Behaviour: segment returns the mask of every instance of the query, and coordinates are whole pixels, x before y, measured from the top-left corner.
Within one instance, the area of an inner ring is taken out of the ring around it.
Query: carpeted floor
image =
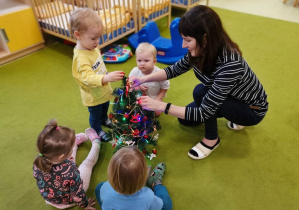
[[[218,121],[221,144],[207,159],[195,161],[187,157],[187,151],[203,138],[203,126],[193,128],[180,126],[174,117],[163,114],[159,117],[162,128],[159,133],[157,156],[150,164],[154,165],[162,161],[168,165],[163,183],[168,189],[173,200],[174,210],[221,210],[225,209],[234,210],[273,209],[286,210],[299,209],[299,193],[298,180],[299,174],[298,159],[299,137],[298,80],[298,69],[299,29],[298,24],[229,11],[215,8],[232,38],[239,44],[247,61],[260,79],[267,92],[270,105],[268,114],[258,126],[249,127],[239,132],[228,130],[225,118]],[[78,88],[71,75],[72,53],[73,47],[52,40],[45,49],[0,67],[0,97],[1,161],[0,209],[15,210],[23,209],[27,210],[54,209],[46,204],[39,194],[32,172],[32,163],[37,153],[35,146],[36,136],[51,118],[56,118],[59,124],[72,127],[77,132],[83,132],[88,126],[88,110],[82,105]],[[174,104],[184,106],[192,100],[192,90],[198,82],[191,71],[182,76],[171,80],[171,86],[166,100]],[[87,196],[94,197],[95,184],[106,180],[107,166],[113,151],[110,143],[104,143],[101,149],[100,158],[94,170]],[[123,70],[128,74],[135,65],[135,57],[122,64],[111,64],[106,66],[110,71]],[[87,155],[92,143],[86,141],[79,149],[77,159],[79,165]],[[170,36],[165,21],[158,21],[162,36]],[[180,16],[182,11],[173,11],[173,16]],[[113,83],[113,87],[118,87],[121,82]],[[157,64],[162,68],[167,65]]]

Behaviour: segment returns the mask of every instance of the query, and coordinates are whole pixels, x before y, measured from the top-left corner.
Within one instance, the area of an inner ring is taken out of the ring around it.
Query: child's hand
[[[142,85],[139,86],[141,91],[144,93],[146,93],[148,89],[148,86]]]
[[[96,208],[92,206],[94,206],[96,204],[95,199],[96,198],[89,198],[88,201],[88,206],[84,209],[95,210],[96,210]]]
[[[124,76],[126,74],[122,71],[113,71],[115,72],[111,72],[104,76],[102,80],[102,83],[105,84],[109,82],[113,82],[121,80]]]

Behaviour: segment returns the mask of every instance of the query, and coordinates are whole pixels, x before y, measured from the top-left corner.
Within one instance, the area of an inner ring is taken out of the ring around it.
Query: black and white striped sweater
[[[208,92],[205,96],[200,107],[192,108],[186,108],[185,117],[186,120],[203,122],[214,114],[216,111],[222,104],[227,97],[231,97],[251,106],[256,106],[261,108],[258,110],[253,110],[258,116],[264,116],[268,109],[267,96],[262,85],[247,63],[239,54],[224,50],[223,49],[222,55],[218,56],[215,69],[211,76],[206,76],[201,73],[198,68],[189,64],[188,53],[180,60],[174,64],[164,69],[167,75],[167,80],[178,76],[188,71],[193,68],[195,75],[201,82],[205,86],[209,88]]]

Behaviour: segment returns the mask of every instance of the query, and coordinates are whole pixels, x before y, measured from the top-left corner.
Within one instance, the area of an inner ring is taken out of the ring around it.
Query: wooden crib
[[[126,8],[121,6],[115,7],[116,3],[120,4],[121,0],[113,0],[113,5],[111,0],[32,0],[32,2],[35,12],[37,18],[41,28],[43,31],[50,34],[75,43],[76,41],[71,35],[69,27],[69,19],[72,11],[78,8],[83,7],[88,7],[92,9],[97,12],[100,16],[102,20],[104,28],[103,34],[100,40],[99,44],[100,48],[104,47],[126,36],[131,33],[136,33],[138,29],[137,20],[136,4],[136,0],[125,0],[129,2],[128,3]]]
[[[136,0],[136,5],[138,21],[138,30],[145,26],[147,22],[151,21],[155,21],[162,18],[167,16],[167,19],[168,27],[170,26],[171,18],[171,0]],[[130,12],[134,12],[127,7],[128,1],[129,0],[123,0],[118,3],[120,4],[116,4],[116,7],[121,6],[119,7],[124,7]],[[115,0],[111,0],[112,2]]]
[[[168,27],[170,27],[171,17],[171,4],[170,0],[137,0],[138,16],[138,28],[139,30],[146,25],[147,22],[151,21],[155,21],[164,17],[167,16],[167,19]]]
[[[171,6],[174,7],[180,8],[188,10],[195,6],[196,6],[201,2],[205,0],[171,0]],[[206,0],[206,4],[208,7],[209,1],[209,0]]]

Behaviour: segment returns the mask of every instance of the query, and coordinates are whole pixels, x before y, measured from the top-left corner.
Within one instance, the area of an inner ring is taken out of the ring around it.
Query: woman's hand
[[[139,102],[143,109],[149,110],[152,111],[164,111],[166,106],[164,102],[156,100],[148,96],[141,96],[139,100]],[[164,110],[163,108],[164,106]]]
[[[129,80],[131,83],[132,88],[140,86],[143,82],[141,77],[131,76],[130,75]]]
[[[139,104],[141,105],[143,109],[154,111],[162,112],[166,112],[165,111],[167,104],[168,103],[151,98],[148,96],[141,96],[139,100]],[[186,119],[185,118],[186,107],[181,107],[173,105],[171,105],[169,110],[168,114],[182,119]]]
[[[95,199],[96,198],[89,198],[88,201],[88,206],[84,209],[92,210],[96,210],[96,208],[92,206],[94,206],[96,204]]]

